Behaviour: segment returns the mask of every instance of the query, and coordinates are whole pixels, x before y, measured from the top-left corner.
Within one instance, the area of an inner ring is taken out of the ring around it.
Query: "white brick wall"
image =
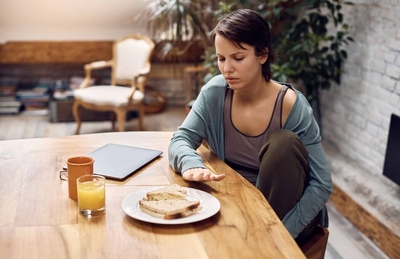
[[[400,0],[355,0],[355,6],[345,7],[346,19],[352,26],[352,37],[356,40],[348,48],[348,59],[345,64],[344,68],[346,72],[342,77],[342,82],[340,86],[332,86],[330,90],[321,92],[322,122],[324,142],[336,147],[342,158],[353,165],[346,170],[340,167],[340,173],[336,172],[335,161],[331,161],[334,182],[338,183],[354,197],[361,195],[358,199],[379,218],[391,225],[400,223],[400,200],[396,194],[400,192],[400,187],[383,177],[383,168],[391,114],[400,114]],[[396,226],[395,231],[400,234],[400,228]]]
[[[346,9],[348,19],[352,26],[352,35],[356,41],[348,47],[348,59],[344,67],[346,72],[342,77],[342,82],[340,86],[334,86],[328,91],[322,91],[322,97],[323,127],[325,140],[335,143],[340,149],[357,150],[352,141],[336,139],[339,130],[354,140],[361,143],[364,149],[371,149],[379,152],[380,156],[370,158],[358,149],[360,162],[365,162],[371,159],[372,163],[382,170],[384,151],[377,148],[382,144],[386,145],[391,113],[400,114],[400,21],[397,22],[400,9],[400,1],[358,1],[355,5]],[[365,130],[367,134],[353,134],[350,130]],[[367,142],[363,140],[368,136],[379,141]],[[329,116],[330,112],[334,112],[335,116]],[[339,128],[335,125],[344,125]]]

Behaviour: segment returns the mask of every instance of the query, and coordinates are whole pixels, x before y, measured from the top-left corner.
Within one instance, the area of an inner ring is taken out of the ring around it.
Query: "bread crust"
[[[139,203],[140,207],[143,208],[147,209],[154,212],[166,215],[171,215],[195,209],[196,208],[200,205],[199,201],[177,200],[168,200],[152,201],[140,200]]]
[[[196,213],[201,210],[201,208],[200,206],[196,208],[195,209],[170,215],[166,215],[154,212],[145,208],[141,207],[141,210],[146,213],[154,217],[160,218],[168,220],[175,219],[183,218],[191,215]]]

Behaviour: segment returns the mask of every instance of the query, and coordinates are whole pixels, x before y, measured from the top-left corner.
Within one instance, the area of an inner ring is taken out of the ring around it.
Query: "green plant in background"
[[[342,64],[347,58],[346,45],[353,40],[349,35],[349,25],[343,21],[342,5],[351,5],[351,3],[338,0],[289,1],[285,0],[273,0],[271,1],[260,1],[232,2],[228,4],[220,2],[220,10],[215,13],[221,16],[243,6],[258,11],[270,24],[274,50],[278,58],[276,63],[272,65],[273,77],[276,81],[294,82],[303,86],[305,94],[309,101],[318,100],[319,89],[328,89],[334,83],[340,84],[340,77],[343,71]],[[209,68],[209,73],[206,80],[218,73],[213,67],[217,65],[211,49],[208,49],[205,56],[205,67]]]
[[[200,42],[205,53],[199,58],[208,71],[204,81],[206,82],[213,76],[219,73],[214,49],[208,40],[208,34],[222,16],[240,8],[249,8],[257,11],[270,23],[274,49],[278,58],[276,63],[272,67],[274,80],[292,82],[304,87],[304,93],[310,102],[316,101],[318,106],[319,89],[328,89],[334,83],[340,84],[340,77],[343,72],[342,65],[347,58],[346,45],[353,40],[349,35],[349,26],[344,20],[342,11],[343,5],[352,4],[341,0],[237,0],[226,1],[206,0],[152,0],[149,5],[145,14],[148,20],[148,27],[153,33],[153,38],[157,41],[162,43],[161,55],[166,56],[169,52],[173,55],[180,55],[186,52],[193,43]]]
[[[135,22],[146,21],[148,30],[152,33],[152,39],[159,45],[155,52],[157,56],[163,59],[168,55],[173,56],[178,56],[186,54],[192,45],[196,44],[205,51],[212,46],[208,40],[208,34],[212,29],[217,21],[224,15],[239,7],[243,8],[248,5],[248,0],[233,0],[232,4],[227,4],[223,1],[213,0],[147,0],[147,4],[144,11],[134,18]],[[202,55],[198,57],[198,61],[203,61],[206,56]]]
[[[347,58],[346,45],[355,40],[349,36],[350,26],[344,21],[344,17],[342,11],[343,5],[351,5],[352,3],[339,0],[313,0],[311,1],[287,2],[283,1],[277,6],[267,6],[267,10],[273,10],[267,18],[274,22],[272,27],[275,50],[278,55],[278,62],[272,66],[273,76],[275,80],[292,82],[296,83],[296,87],[303,88],[303,92],[313,107],[316,119],[322,130],[320,107],[319,91],[325,89],[329,89],[333,83],[340,84],[340,79],[343,72],[342,65]]]
[[[134,19],[141,21],[143,19],[147,21],[147,26],[152,35],[153,40],[158,44],[158,48],[155,53],[162,59],[168,55],[175,56],[185,55],[193,44],[198,44],[201,48],[205,49],[209,47],[208,34],[211,24],[209,22],[213,20],[212,11],[217,4],[217,0],[151,0],[147,5],[144,12]]]
[[[218,66],[217,57],[214,46],[211,46],[207,48],[206,47],[203,58],[204,60],[203,64],[204,66],[207,70],[207,72],[204,78],[204,82],[208,82],[212,77],[220,73]],[[219,7],[217,10],[213,11],[213,23],[217,23],[224,16],[241,7],[245,4],[243,0],[239,3],[235,2],[226,3],[221,1],[220,3],[219,1]]]
[[[340,84],[340,77],[343,72],[342,67],[343,62],[347,59],[346,45],[354,40],[349,36],[349,25],[343,21],[342,6],[342,1],[338,0],[326,1],[328,0],[300,1],[295,8],[296,12],[300,8],[298,15],[290,19],[296,19],[292,26],[286,26],[282,32],[275,36],[275,49],[280,58],[277,63],[273,65],[274,79],[285,81],[290,80],[304,85],[306,96],[311,101],[318,98],[319,89],[329,89],[333,83]],[[288,10],[281,9],[281,12],[287,12]],[[292,17],[292,13],[286,16]]]

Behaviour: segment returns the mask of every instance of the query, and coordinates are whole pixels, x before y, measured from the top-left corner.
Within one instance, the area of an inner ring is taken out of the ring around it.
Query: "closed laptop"
[[[94,174],[101,175],[109,179],[119,180],[123,180],[125,179],[139,170],[143,167],[162,155],[162,151],[131,146],[109,143],[89,153],[88,156],[94,157]]]

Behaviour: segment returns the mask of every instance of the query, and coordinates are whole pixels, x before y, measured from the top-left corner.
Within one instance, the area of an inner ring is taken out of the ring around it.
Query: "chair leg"
[[[142,132],[144,129],[144,122],[145,110],[143,106],[142,106],[139,111],[139,128]]]
[[[318,226],[315,231],[313,235],[307,242],[300,247],[307,259],[322,259],[324,258],[329,236],[329,232],[327,228],[322,227]]]
[[[124,110],[115,110],[116,115],[117,117],[118,127],[118,131],[122,132],[125,131],[125,125],[126,115],[126,111]]]
[[[79,134],[81,125],[81,121],[82,122],[80,117],[79,106],[80,106],[78,102],[76,100],[73,105],[72,111],[73,113],[74,118],[77,124],[76,130],[75,133],[76,135]]]
[[[112,127],[112,131],[115,131],[115,127],[116,115],[115,113],[111,112],[111,119]]]

